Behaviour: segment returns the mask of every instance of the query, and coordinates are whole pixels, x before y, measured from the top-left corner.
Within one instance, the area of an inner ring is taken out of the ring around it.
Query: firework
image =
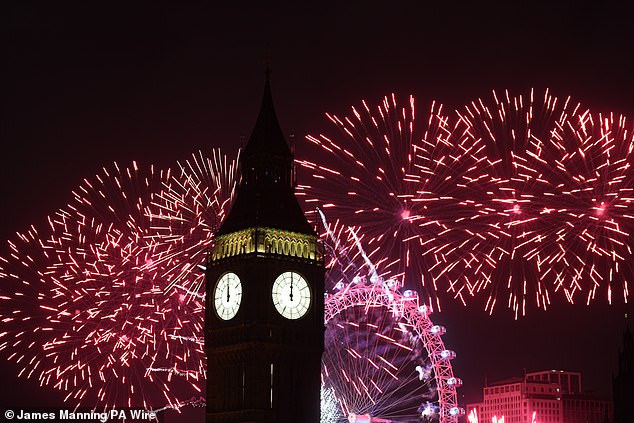
[[[42,230],[32,227],[10,244],[11,255],[2,261],[2,349],[8,351],[9,358],[21,366],[20,376],[39,379],[41,385],[52,386],[67,393],[64,400],[85,405],[143,407],[147,409],[167,404],[178,408],[181,399],[200,392],[198,382],[204,375],[201,346],[187,338],[198,335],[190,332],[192,315],[201,314],[202,304],[165,291],[168,281],[159,276],[164,272],[155,261],[157,246],[148,230],[151,226],[147,209],[169,177],[169,172],[154,172],[153,168],[139,169],[136,164],[124,170],[115,164],[112,169],[105,169],[92,180],[86,179],[74,193],[72,201],[48,219],[48,227]]]
[[[468,422],[471,423],[479,423],[478,415],[476,409],[472,409],[469,414],[468,417]],[[504,423],[505,418],[504,416],[498,417],[493,415],[492,419],[492,423]],[[538,423],[537,418],[537,412],[535,411],[534,410],[531,416],[531,423]]]
[[[447,260],[450,264],[458,260],[466,261],[472,272],[454,273],[450,276],[472,295],[484,293],[486,297],[485,309],[492,313],[500,299],[517,316],[526,313],[527,300],[533,300],[537,307],[545,309],[550,305],[553,288],[552,282],[546,279],[548,264],[559,252],[555,234],[562,224],[553,210],[556,184],[550,177],[552,172],[544,146],[552,144],[561,137],[561,129],[579,107],[567,99],[561,102],[546,91],[541,99],[531,91],[529,95],[511,96],[507,90],[502,97],[493,92],[493,101],[475,101],[458,113],[460,132],[474,143],[483,144],[486,154],[481,166],[468,184],[479,197],[471,199],[477,204],[472,215],[456,222],[459,235],[459,246],[454,252],[455,258]]]
[[[347,225],[363,229],[370,259],[383,269],[386,277],[399,280],[409,286],[422,287],[431,302],[439,288],[439,278],[432,278],[428,270],[436,266],[450,247],[448,243],[451,221],[470,213],[471,204],[459,200],[467,195],[462,192],[466,187],[458,182],[473,167],[477,167],[478,145],[468,144],[453,135],[454,129],[443,112],[442,106],[434,103],[422,119],[417,117],[414,99],[410,97],[406,105],[402,107],[393,96],[385,98],[378,107],[372,108],[364,101],[360,109],[353,108],[351,117],[340,118],[333,115],[326,115],[339,131],[336,135],[307,136],[308,141],[318,149],[313,156],[322,157],[321,161],[298,160],[299,164],[307,176],[307,184],[298,186],[298,195],[304,199],[307,208],[321,207],[330,218],[339,219]],[[383,251],[390,251],[391,255],[380,257]],[[435,306],[439,308],[441,304],[435,301]]]
[[[204,273],[198,266],[203,265],[213,243],[214,234],[224,219],[233,198],[238,179],[237,166],[237,159],[230,159],[215,148],[208,157],[199,152],[183,163],[178,164],[180,171],[167,181],[148,209],[151,220],[150,238],[157,246],[154,260],[162,265],[164,278],[170,281],[168,288],[179,290],[184,296],[201,298],[203,294]],[[198,328],[198,333],[202,333],[202,328]]]
[[[628,281],[632,276],[632,234],[634,219],[634,174],[631,167],[634,157],[634,138],[631,127],[623,116],[593,114],[587,112],[578,114],[566,124],[562,141],[549,147],[553,152],[549,156],[557,157],[553,164],[557,178],[556,203],[555,213],[562,222],[556,236],[561,251],[549,264],[556,281],[555,288],[563,291],[571,303],[576,295],[581,295],[586,303],[590,303],[601,293],[611,304],[614,290],[627,302],[630,293]]]
[[[630,254],[626,230],[631,218],[631,195],[632,173],[627,163],[631,160],[632,141],[623,118],[595,119],[568,98],[561,101],[546,91],[543,95],[511,96],[507,91],[502,97],[493,92],[493,102],[477,101],[466,107],[459,115],[465,134],[475,142],[484,142],[487,148],[487,159],[474,189],[481,190],[481,200],[477,212],[464,221],[462,248],[457,249],[457,257],[471,257],[478,270],[470,280],[465,278],[464,284],[472,294],[486,293],[486,309],[492,313],[499,298],[517,315],[525,314],[528,301],[545,310],[557,294],[572,303],[581,291],[590,302],[600,286],[608,292],[608,301],[615,279],[622,281],[623,297],[627,302],[628,288],[622,269],[625,258]]]
[[[368,257],[384,270],[381,276],[401,281],[405,286],[422,289],[429,306],[440,308],[439,296],[448,295],[465,303],[480,302],[491,315],[500,304],[511,310],[516,318],[533,306],[546,310],[557,297],[573,303],[580,295],[588,303],[602,291],[611,303],[613,291],[618,288],[626,302],[629,294],[632,212],[632,131],[623,117],[593,115],[569,98],[559,99],[546,91],[540,95],[531,90],[527,95],[493,94],[491,100],[478,99],[448,118],[434,102],[422,122],[417,121],[413,99],[403,108],[392,95],[374,109],[365,102],[348,117],[327,116],[340,133],[306,137],[322,160],[298,160],[309,181],[298,189],[308,208],[320,207],[326,215],[358,230],[368,248]]]

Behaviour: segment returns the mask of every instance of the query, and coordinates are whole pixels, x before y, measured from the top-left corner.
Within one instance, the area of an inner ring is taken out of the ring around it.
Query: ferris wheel
[[[426,422],[455,423],[465,411],[458,406],[456,389],[463,383],[453,373],[451,361],[456,355],[453,351],[446,349],[441,338],[445,328],[432,322],[429,317],[431,310],[420,304],[416,291],[401,290],[398,282],[374,277],[370,281],[360,277],[343,287],[340,283],[338,292],[327,296],[325,303],[325,350],[322,360],[322,423],[399,422]]]

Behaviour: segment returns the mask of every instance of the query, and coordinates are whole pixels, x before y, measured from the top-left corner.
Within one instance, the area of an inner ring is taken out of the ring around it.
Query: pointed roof
[[[263,153],[292,158],[291,151],[286,141],[279,123],[274,107],[270,83],[270,71],[267,70],[264,92],[258,117],[248,142],[244,149],[243,157],[248,157]]]
[[[237,189],[235,199],[227,216],[215,235],[222,235],[253,227],[266,227],[313,235],[314,231],[308,222],[295,196],[292,183],[293,155],[286,141],[276,115],[273,103],[270,84],[269,71],[267,74],[260,111],[250,138],[241,156],[240,163],[241,182]]]

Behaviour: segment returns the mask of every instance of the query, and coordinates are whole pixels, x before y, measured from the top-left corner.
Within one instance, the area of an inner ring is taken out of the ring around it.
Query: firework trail
[[[150,235],[151,218],[146,211],[162,187],[170,178],[169,172],[155,172],[153,168],[141,169],[134,163],[132,167],[123,169],[116,165],[111,169],[105,169],[92,180],[86,179],[74,193],[69,204],[48,218],[48,227],[42,230],[32,227],[9,244],[10,256],[2,261],[2,328],[0,349],[7,352],[8,358],[21,366],[20,376],[38,379],[41,385],[52,386],[67,393],[64,400],[80,405],[156,407],[162,405],[178,407],[182,399],[199,394],[199,381],[204,375],[201,344],[186,340],[193,335],[191,317],[202,312],[203,302],[187,300],[165,289],[170,283],[159,275],[165,272],[155,260],[158,246]]]
[[[550,305],[555,284],[549,277],[549,265],[560,252],[555,233],[561,228],[561,220],[555,211],[556,191],[557,182],[552,179],[552,165],[545,146],[552,145],[562,137],[562,129],[568,120],[579,108],[578,104],[572,104],[570,98],[562,102],[547,91],[541,97],[534,94],[511,96],[507,90],[502,97],[493,91],[492,101],[477,100],[458,112],[460,132],[474,143],[482,143],[485,147],[486,157],[471,184],[475,192],[479,191],[475,213],[457,224],[461,227],[460,247],[454,252],[458,256],[448,262],[469,258],[469,267],[476,271],[454,276],[471,294],[484,293],[486,297],[485,309],[492,314],[499,299],[517,316],[526,313],[527,300],[533,301],[536,306],[545,309]]]
[[[185,296],[201,298],[204,293],[204,273],[197,267],[204,264],[207,252],[212,248],[214,235],[225,217],[233,198],[238,180],[237,163],[240,158],[230,159],[218,149],[213,149],[208,157],[200,152],[193,154],[190,159],[178,164],[180,171],[168,180],[161,191],[155,198],[148,210],[152,223],[148,236],[157,246],[154,260],[159,263],[165,263],[163,277],[171,282],[167,289],[176,288]]]
[[[561,289],[571,303],[577,294],[588,304],[601,293],[611,304],[614,291],[619,292],[626,303],[630,294],[628,281],[632,278],[632,236],[634,217],[634,175],[632,170],[634,143],[632,128],[623,116],[593,114],[586,112],[575,116],[566,123],[563,140],[549,147],[554,152],[548,156],[558,157],[552,164],[556,171],[558,184],[556,194],[557,214],[562,221],[561,228],[556,232],[557,242],[561,247],[559,255],[549,264],[556,277],[555,289]]]
[[[493,102],[478,100],[457,114],[466,128],[464,133],[475,142],[483,141],[487,147],[487,164],[478,182],[483,201],[477,213],[468,219],[468,224],[478,236],[464,243],[457,255],[463,257],[474,251],[474,263],[481,265],[477,277],[466,283],[471,293],[484,292],[487,298],[485,308],[492,314],[498,299],[503,300],[516,316],[525,315],[528,301],[546,310],[556,294],[572,303],[580,293],[589,304],[599,289],[606,291],[610,303],[612,287],[619,279],[625,302],[628,296],[627,275],[622,272],[630,252],[627,228],[631,226],[631,206],[633,174],[630,168],[632,140],[624,118],[594,116],[567,98],[562,102],[547,91],[543,95],[511,96],[507,91],[500,97],[493,91]]]
[[[440,289],[450,289],[438,286],[439,279],[432,277],[428,270],[438,265],[451,246],[448,242],[451,222],[461,216],[468,216],[472,207],[468,202],[459,202],[466,187],[459,182],[472,167],[477,167],[478,145],[467,144],[453,136],[454,129],[443,112],[442,106],[434,103],[422,119],[417,117],[414,99],[410,97],[406,105],[402,107],[393,96],[385,98],[378,107],[372,108],[364,101],[359,109],[353,108],[351,117],[326,116],[340,133],[333,135],[306,136],[317,151],[313,154],[323,160],[298,160],[299,164],[307,176],[307,183],[298,187],[298,196],[304,200],[307,208],[321,207],[330,218],[342,220],[348,226],[362,228],[370,259],[385,271],[384,275],[404,282],[406,286],[423,287],[430,303],[439,308],[435,293]],[[385,251],[391,251],[391,255],[383,255]]]
[[[339,133],[306,137],[317,150],[310,155],[322,160],[298,160],[308,183],[299,186],[299,194],[309,209],[317,206],[344,225],[363,229],[370,259],[385,270],[383,276],[401,280],[406,286],[423,288],[430,306],[440,307],[439,295],[449,295],[465,304],[479,301],[490,314],[502,303],[518,318],[532,306],[546,310],[558,297],[573,303],[579,296],[589,303],[602,291],[610,303],[616,288],[626,302],[629,296],[632,215],[632,130],[623,117],[593,115],[569,98],[559,99],[547,90],[540,95],[531,90],[527,95],[493,94],[491,99],[478,99],[448,117],[435,102],[421,123],[416,117],[414,99],[402,108],[392,95],[375,108],[362,101],[362,108],[353,108],[350,117],[327,116]]]

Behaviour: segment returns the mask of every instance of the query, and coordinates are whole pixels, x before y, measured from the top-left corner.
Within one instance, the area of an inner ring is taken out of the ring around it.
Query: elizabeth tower
[[[324,329],[324,270],[322,249],[315,232],[307,221],[295,197],[293,155],[280,128],[273,105],[269,79],[267,74],[262,104],[254,129],[240,157],[240,180],[231,209],[216,234],[215,243],[206,264],[206,301],[205,346],[207,357],[207,422],[221,422],[318,423],[320,419],[320,374]]]

